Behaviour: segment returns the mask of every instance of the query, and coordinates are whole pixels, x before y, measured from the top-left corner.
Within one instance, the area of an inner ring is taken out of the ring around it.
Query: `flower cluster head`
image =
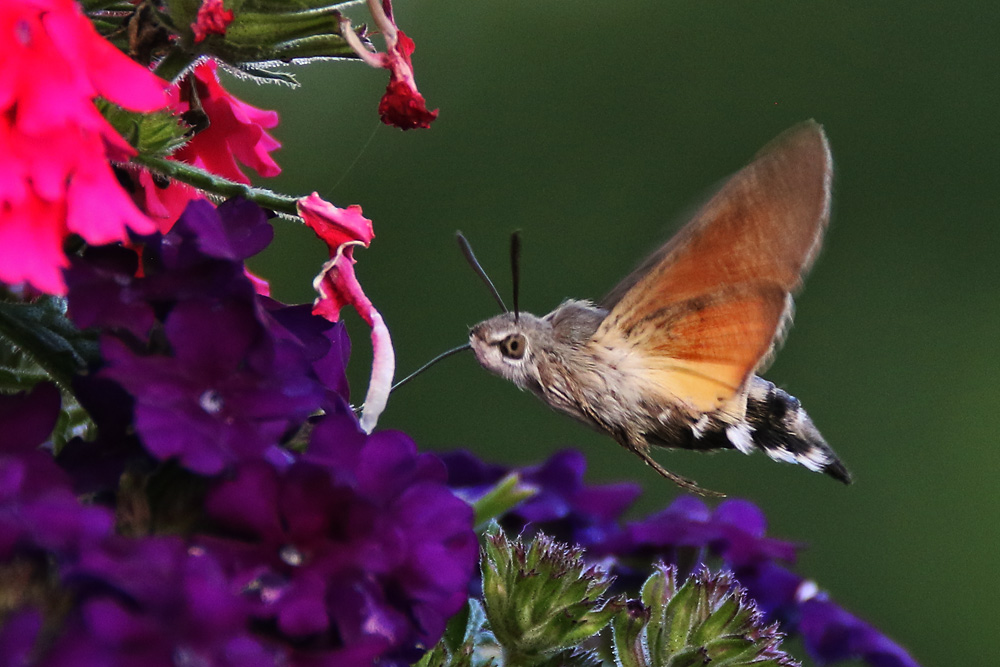
[[[14,0],[0,4],[0,37],[4,50],[0,79],[0,282],[11,284],[26,283],[43,292],[64,293],[61,271],[67,264],[61,244],[70,232],[95,245],[124,240],[129,229],[146,234],[155,228],[119,185],[108,160],[125,160],[135,152],[100,114],[93,102],[98,96],[134,111],[150,111],[166,106],[165,83],[100,37],[75,0]]]
[[[4,648],[41,656],[44,664],[157,664],[181,656],[191,664],[409,664],[440,638],[448,618],[464,604],[478,553],[470,506],[448,489],[444,464],[398,432],[365,433],[349,404],[345,368],[350,347],[343,325],[313,314],[311,305],[285,306],[261,294],[242,263],[269,243],[273,232],[261,208],[237,198],[217,207],[194,200],[168,233],[133,237],[129,246],[88,247],[67,270],[68,315],[81,327],[98,334],[99,352],[87,374],[73,383],[74,396],[92,413],[98,439],[71,438],[56,457],[38,446],[48,439],[60,410],[59,391],[44,384],[28,396],[0,397],[0,421],[12,444],[0,446],[0,473],[6,479],[0,569],[27,561],[54,582],[49,588],[28,587],[3,630],[18,633]],[[75,494],[82,489],[102,503],[83,506]]]
[[[557,651],[575,647],[601,630],[624,606],[624,598],[603,598],[612,582],[600,569],[585,562],[582,549],[562,544],[539,532],[529,544],[522,537],[511,543],[502,531],[495,527],[486,537],[483,567],[483,595],[491,628],[499,643],[507,649],[512,663],[536,664]]]
[[[799,663],[780,649],[781,634],[775,624],[767,624],[752,602],[728,572],[714,573],[703,566],[683,582],[678,581],[675,568],[660,563],[642,586],[641,602],[635,602],[626,614],[619,615],[614,622],[615,647],[622,663],[631,665],[710,664],[721,667],[751,665],[774,667],[799,667]]]
[[[386,53],[374,53],[334,5],[312,7],[310,12],[256,0],[227,9],[222,0],[137,6],[133,11],[91,9],[103,32],[118,41],[118,48],[102,36],[77,0],[10,0],[0,6],[0,33],[5,50],[0,69],[0,283],[23,284],[42,293],[65,294],[62,271],[69,263],[62,244],[74,234],[92,246],[125,241],[130,233],[167,232],[189,201],[204,196],[202,188],[232,196],[234,184],[250,185],[243,165],[268,178],[281,172],[271,154],[280,145],[268,131],[277,125],[277,113],[249,106],[226,91],[217,77],[220,66],[266,81],[295,82],[290,75],[266,69],[275,63],[320,57],[355,57],[391,71],[391,80],[378,112],[385,122],[405,129],[428,126],[438,112],[428,111],[415,83],[411,57],[415,45],[396,25],[390,0],[372,1],[368,7],[386,42]]]
[[[431,646],[442,634],[447,619],[463,605],[479,547],[470,526],[472,509],[454,496],[444,484],[445,470],[435,456],[417,454],[411,440],[401,433],[383,432],[368,436],[335,417],[327,417],[316,427],[306,456],[284,469],[262,463],[242,465],[233,478],[216,486],[207,497],[207,514],[235,536],[224,545],[213,543],[254,603],[253,616],[271,632],[292,642],[351,656],[361,664],[386,654],[411,663],[421,655],[418,646]]]

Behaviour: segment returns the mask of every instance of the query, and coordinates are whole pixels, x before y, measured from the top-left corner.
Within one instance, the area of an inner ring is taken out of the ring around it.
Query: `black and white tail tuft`
[[[825,473],[846,484],[851,483],[851,476],[836,454],[827,444],[797,399],[763,378],[754,377],[749,391],[746,414],[746,420],[751,428],[750,437],[755,445],[773,459],[800,464],[811,470]]]

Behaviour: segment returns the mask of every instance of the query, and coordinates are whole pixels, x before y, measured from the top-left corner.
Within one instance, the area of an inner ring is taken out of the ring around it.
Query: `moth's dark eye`
[[[501,350],[505,357],[515,359],[519,359],[524,356],[526,348],[526,342],[525,337],[521,334],[511,334],[504,339],[501,343]]]

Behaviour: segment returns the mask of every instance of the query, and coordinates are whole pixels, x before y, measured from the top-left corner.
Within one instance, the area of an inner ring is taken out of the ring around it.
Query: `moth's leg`
[[[633,452],[658,473],[681,488],[704,497],[725,497],[725,494],[700,487],[697,483],[692,480],[668,471],[651,457],[648,452],[650,446],[643,440],[630,438],[628,443],[623,443],[627,449]]]

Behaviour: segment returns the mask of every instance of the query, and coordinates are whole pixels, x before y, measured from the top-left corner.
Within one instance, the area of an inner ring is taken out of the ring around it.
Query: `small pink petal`
[[[66,291],[61,269],[69,265],[62,249],[63,229],[66,207],[62,204],[50,204],[33,197],[17,208],[7,211],[0,219],[0,282],[10,285],[26,282],[44,293],[62,294]]]
[[[389,47],[385,56],[385,65],[391,72],[390,81],[379,106],[379,112],[382,122],[405,130],[417,128],[429,128],[431,122],[437,118],[438,110],[428,111],[424,98],[417,89],[413,72],[411,56],[415,48],[414,42],[401,30],[397,30],[397,41]]]
[[[195,22],[192,27],[196,43],[203,41],[210,34],[225,35],[227,26],[234,20],[234,13],[230,10],[224,10],[223,0],[204,0],[199,8]]]
[[[361,208],[355,204],[343,210],[323,200],[315,193],[298,201],[298,209],[305,222],[327,244],[331,256],[313,283],[320,295],[314,303],[313,313],[332,321],[338,321],[343,305],[351,305],[370,326],[373,349],[373,361],[369,384],[361,419],[361,427],[369,433],[374,429],[388,399],[395,367],[394,354],[390,335],[382,317],[365,294],[355,275],[353,253],[355,246],[368,246],[374,236],[371,221],[363,216]]]
[[[428,110],[424,98],[416,87],[411,56],[415,49],[414,42],[396,25],[390,0],[368,0],[367,4],[377,27],[384,37],[386,48],[384,53],[372,53],[353,31],[350,21],[345,18],[340,19],[340,29],[342,36],[355,53],[365,62],[371,66],[390,70],[390,79],[385,94],[379,103],[379,115],[383,123],[405,130],[417,128],[428,128],[438,115],[438,110]]]
[[[329,246],[331,258],[335,255],[338,248],[346,243],[355,242],[367,247],[374,237],[372,221],[364,217],[360,205],[351,205],[345,209],[341,209],[322,199],[316,192],[298,201],[299,211],[307,225]]]
[[[229,93],[220,83],[217,72],[218,64],[212,60],[206,60],[197,65],[187,76],[182,85],[176,84],[167,89],[171,109],[177,116],[191,109],[190,90],[194,87],[201,108],[209,118],[208,126],[196,134],[182,147],[171,155],[170,159],[196,166],[233,181],[249,185],[251,180],[244,172],[244,167],[250,167],[263,177],[277,176],[282,170],[270,154],[282,145],[266,130],[279,124],[277,112],[260,109],[245,103]],[[157,186],[148,173],[140,173],[138,180],[144,192],[135,197],[157,223],[161,231],[168,231],[184,209],[189,200],[202,197],[199,191],[172,181],[166,189]]]
[[[404,130],[419,128],[429,128],[432,121],[438,117],[438,110],[428,111],[423,97],[416,88],[409,85],[403,81],[390,81],[385,94],[379,104],[378,112],[383,123]]]

